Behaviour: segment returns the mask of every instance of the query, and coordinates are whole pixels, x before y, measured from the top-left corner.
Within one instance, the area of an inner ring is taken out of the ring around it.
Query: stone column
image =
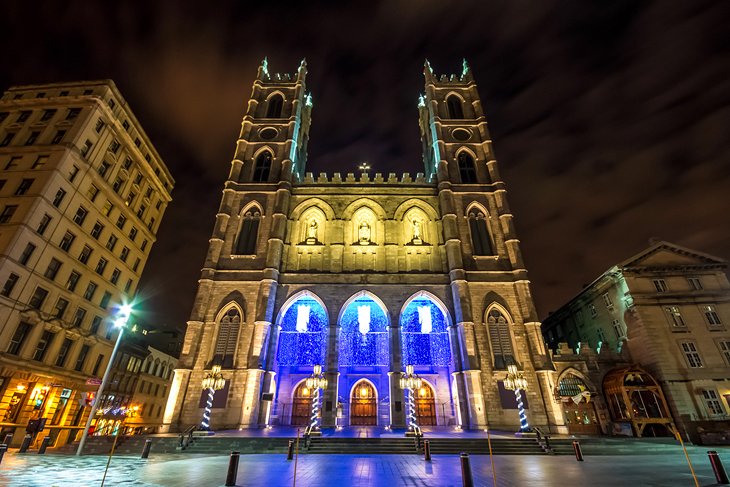
[[[264,371],[259,369],[248,369],[243,395],[241,417],[239,428],[245,427],[249,428],[259,426],[258,422],[262,380]]]

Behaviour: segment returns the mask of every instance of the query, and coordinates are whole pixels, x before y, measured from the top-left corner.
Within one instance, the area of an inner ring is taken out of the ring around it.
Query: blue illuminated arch
[[[400,325],[401,329],[402,359],[402,365],[408,365],[447,366],[451,365],[451,353],[448,329],[449,319],[445,306],[434,296],[429,293],[422,291],[411,298],[406,303],[401,313]]]
[[[365,291],[361,291],[346,302],[341,311],[339,321],[341,327],[339,342],[339,366],[389,366],[389,345],[388,331],[389,319],[384,305],[377,297]]]
[[[325,363],[328,323],[327,312],[321,300],[315,295],[307,291],[302,291],[289,299],[281,309],[278,322],[280,327],[276,359],[279,366],[307,366]]]

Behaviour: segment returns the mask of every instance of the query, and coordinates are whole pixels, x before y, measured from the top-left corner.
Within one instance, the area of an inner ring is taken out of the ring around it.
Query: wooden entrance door
[[[571,434],[583,434],[598,435],[602,433],[597,418],[593,403],[587,403],[583,400],[577,404],[571,399],[563,402],[563,407],[565,419]]]
[[[377,426],[377,400],[374,387],[368,381],[361,381],[353,388],[352,393],[350,411],[350,425],[355,426]]]
[[[310,419],[312,404],[312,391],[308,388],[306,386],[305,382],[301,382],[294,392],[292,406],[291,425],[302,426],[308,425]]]
[[[434,426],[437,424],[436,419],[436,409],[434,393],[433,389],[429,385],[424,382],[421,388],[414,391],[415,395],[415,405],[417,420],[419,426]]]

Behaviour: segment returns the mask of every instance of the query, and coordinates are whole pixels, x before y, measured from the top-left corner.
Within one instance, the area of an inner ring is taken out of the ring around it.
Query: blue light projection
[[[411,301],[401,314],[402,361],[403,365],[449,366],[451,362],[450,344],[447,327],[448,323],[445,315],[442,311],[429,297],[419,296]]]
[[[340,324],[341,326],[339,344],[339,366],[389,366],[388,329],[388,320],[384,311],[371,297],[364,295],[357,298],[349,304],[342,315]]]
[[[309,296],[302,296],[289,306],[279,323],[281,327],[276,358],[279,366],[305,366],[325,363],[328,322],[326,311],[319,302]]]

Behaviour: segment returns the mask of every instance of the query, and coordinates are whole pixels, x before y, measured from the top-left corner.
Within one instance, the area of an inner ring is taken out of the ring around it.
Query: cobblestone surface
[[[616,456],[587,457],[585,462],[577,462],[571,456],[495,456],[495,465],[499,486],[622,486],[690,486],[694,484],[682,452],[678,450],[676,455]],[[296,485],[304,487],[361,487],[370,486],[387,487],[406,486],[461,487],[460,457],[453,455],[434,456],[433,462],[427,463],[417,456],[373,455],[301,455],[298,460]],[[112,486],[179,487],[224,485],[228,460],[228,456],[159,455],[148,460],[121,456],[112,459],[105,485]],[[17,487],[100,486],[107,458],[99,456],[81,457],[7,454],[0,466],[0,485]],[[245,455],[241,457],[237,486],[292,486],[294,479],[294,462],[286,460],[284,455]],[[696,447],[691,456],[701,486],[715,485],[715,479],[704,451]],[[489,458],[485,456],[471,456],[475,486],[493,486]],[[720,455],[730,468],[730,455],[724,451]]]

